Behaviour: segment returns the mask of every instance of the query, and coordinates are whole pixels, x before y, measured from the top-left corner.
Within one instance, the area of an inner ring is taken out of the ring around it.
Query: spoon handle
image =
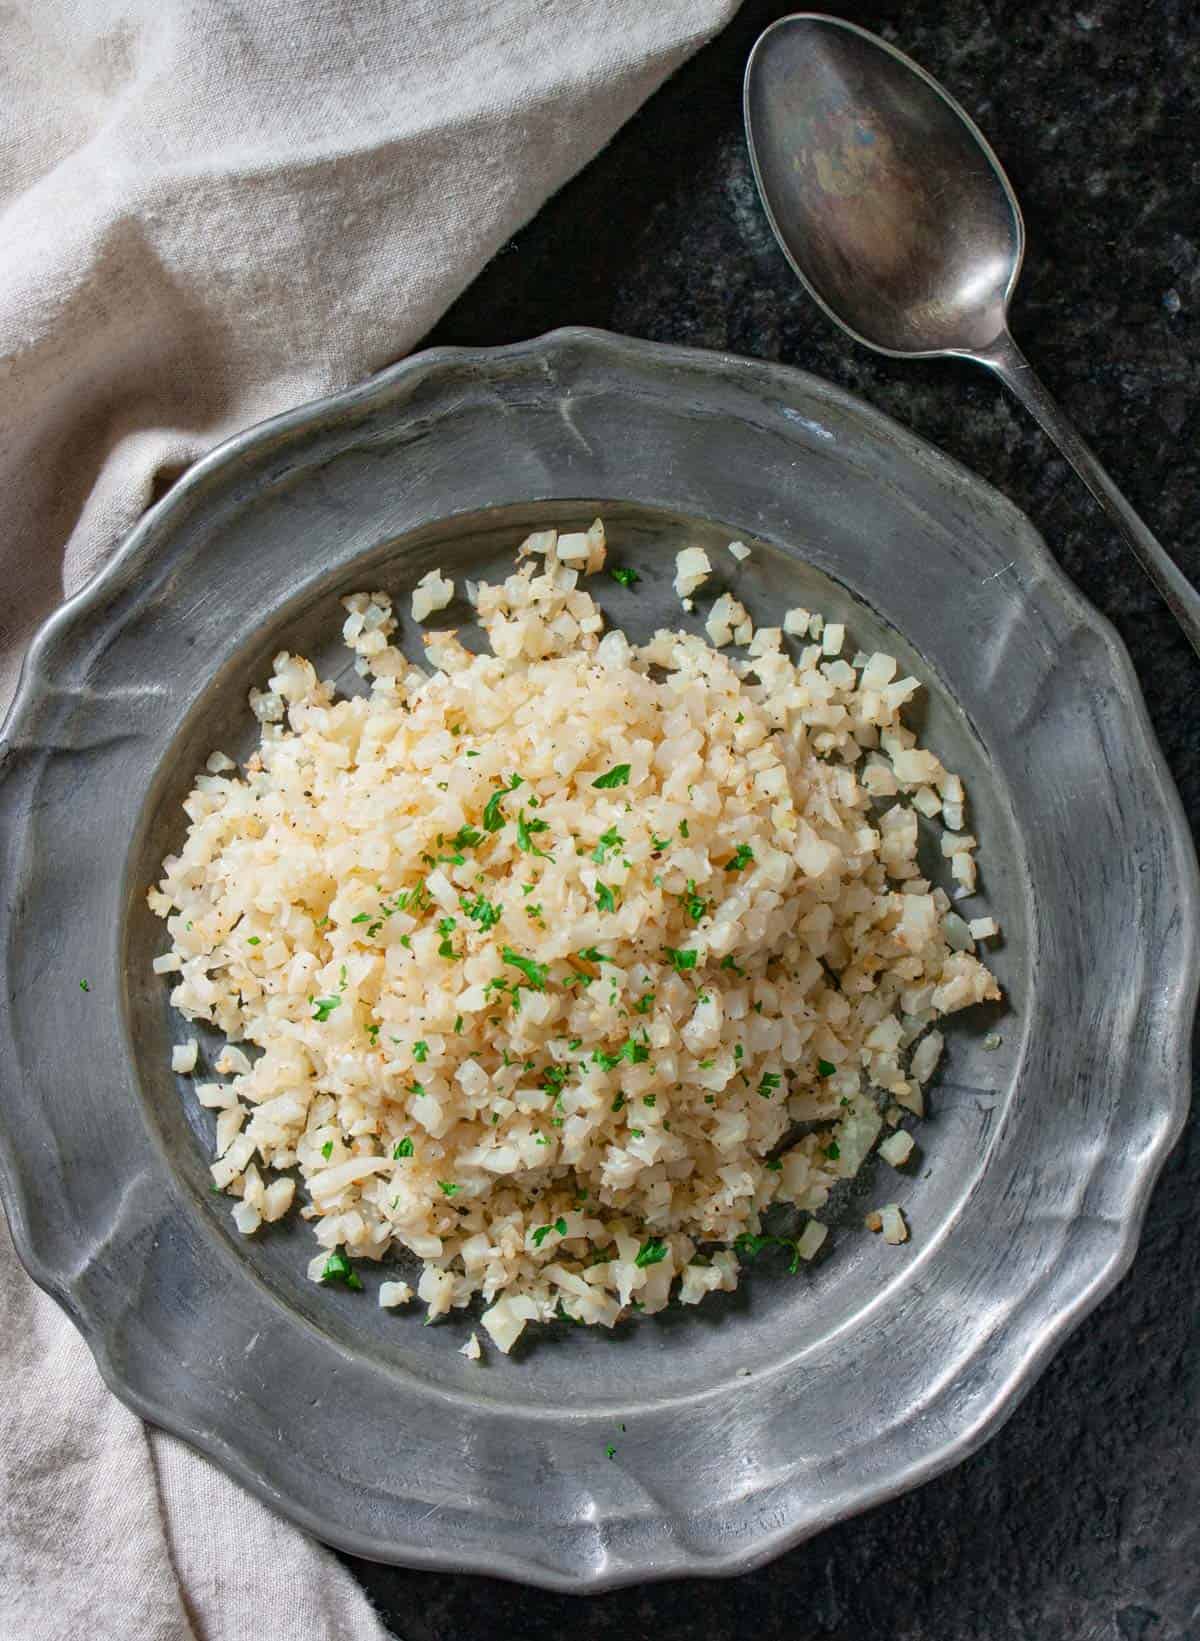
[[[1050,437],[1124,535],[1137,560],[1166,603],[1195,650],[1200,656],[1200,595],[1114,483],[1098,459],[1053,399],[1011,337],[1005,333],[991,348],[973,355],[1007,385]]]

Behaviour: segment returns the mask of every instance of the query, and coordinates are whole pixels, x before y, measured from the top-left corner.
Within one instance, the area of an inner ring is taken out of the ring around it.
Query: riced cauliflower
[[[959,889],[975,888],[974,836],[961,830],[963,786],[901,721],[919,685],[884,654],[843,660],[844,629],[794,611],[782,628],[814,640],[790,655],[779,627],[755,632],[743,606],[721,594],[703,636],[661,630],[641,645],[611,629],[581,579],[604,563],[604,528],[531,536],[503,584],[468,586],[491,653],[472,654],[452,631],[426,635],[424,668],[395,648],[392,599],[380,592],[347,598],[344,637],[371,689],[342,700],[306,659],[283,651],[253,705],[262,743],[242,770],[218,753],[186,798],[187,834],[148,901],[168,925],[171,949],[155,962],[184,1018],[214,1025],[228,1041],[211,1077],[187,1039],[173,1060],[217,1117],[214,1185],[236,1197],[235,1224],[248,1235],[289,1210],[296,1187],[319,1247],[310,1275],[360,1288],[360,1266],[407,1249],[421,1275],[380,1286],[384,1308],[420,1299],[430,1320],[482,1300],[481,1332],[507,1352],[528,1325],[557,1315],[610,1327],[633,1305],[648,1313],[737,1286],[741,1248],[759,1246],[762,1214],[777,1201],[800,1210],[794,1259],[812,1259],[827,1236],[819,1216],[832,1191],[921,1100],[942,1048],[936,1018],[1000,994],[973,941],[997,932],[990,918],[965,923],[917,865],[918,815],[955,810],[941,845]],[[413,611],[442,608],[453,585],[434,570],[414,592]],[[680,583],[694,591],[709,561],[681,553]],[[892,1204],[877,1220],[889,1242],[908,1234]],[[899,1166],[912,1148],[891,1139],[884,1154]],[[749,645],[741,659],[712,645]]]

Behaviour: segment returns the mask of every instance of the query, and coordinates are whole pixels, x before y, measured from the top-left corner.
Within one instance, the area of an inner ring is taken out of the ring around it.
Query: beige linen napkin
[[[735,9],[734,0],[20,0],[0,7],[0,703],[6,706],[32,626],[102,564],[156,490],[217,440],[269,414],[353,382],[410,349],[492,254]],[[1,1368],[6,1388],[0,1427],[0,1641],[193,1641],[372,1641],[384,1633],[354,1582],[331,1557],[173,1439],[146,1429],[104,1389],[85,1347],[54,1305],[24,1278],[0,1227]]]

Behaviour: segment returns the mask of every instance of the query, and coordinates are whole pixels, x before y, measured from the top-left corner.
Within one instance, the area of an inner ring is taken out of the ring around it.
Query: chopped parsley
[[[568,1228],[565,1218],[559,1217],[555,1222],[535,1229],[532,1233],[532,1240],[535,1246],[540,1248],[550,1233],[554,1231],[561,1237],[566,1236]]]
[[[591,1063],[606,1071],[614,1069],[619,1062],[620,1054],[610,1054],[602,1049],[597,1049],[592,1052]]]
[[[464,825],[457,833],[452,841],[452,847],[456,850],[461,850],[473,847],[483,840],[484,834],[468,825]]]
[[[371,913],[363,912],[356,915],[350,920],[352,924],[358,924],[371,921]],[[253,940],[251,943],[257,943],[257,940]]]
[[[367,1025],[365,1029],[372,1046],[376,1046],[380,1029],[380,1025],[377,1023]]]
[[[247,944],[251,946],[257,946],[262,943],[260,937],[252,936],[247,938]]]
[[[521,956],[506,945],[502,952],[503,961],[519,969],[524,976],[529,989],[540,991],[544,990],[547,980],[547,966]]]
[[[86,993],[90,991],[90,985],[87,979],[81,979],[79,982],[80,990]]]
[[[500,907],[490,902],[480,894],[473,901],[463,897],[461,904],[464,915],[478,923],[481,929],[485,931],[495,926],[500,920],[502,914]]]
[[[414,1146],[411,1137],[407,1136],[398,1141],[392,1152],[393,1159],[398,1160],[412,1157],[414,1153]]]
[[[523,777],[514,773],[509,784],[502,784],[493,794],[485,806],[483,814],[483,827],[486,832],[491,833],[499,831],[504,826],[504,819],[500,806],[505,796],[523,784]]]
[[[696,966],[698,954],[695,949],[683,950],[666,946],[663,950],[673,968],[678,972],[694,969]]]
[[[327,1140],[321,1147],[321,1155],[326,1160],[330,1159],[335,1143],[331,1140]]]
[[[655,999],[654,993],[645,993],[633,1005],[634,1012],[640,1015],[648,1013],[653,1006]]]
[[[321,1282],[327,1284],[340,1282],[353,1291],[362,1291],[363,1285],[358,1275],[343,1252],[335,1249],[329,1256],[321,1273]]]
[[[825,1156],[832,1161],[837,1161],[840,1157],[840,1148],[836,1140],[831,1140],[825,1150]]]
[[[453,1029],[455,1034],[461,1034],[463,1029],[463,1017],[461,1014],[456,1016]]]
[[[823,1059],[818,1059],[817,1069],[820,1076],[827,1077],[834,1075],[836,1071],[836,1065]]]
[[[540,819],[527,819],[523,808],[519,813],[517,824],[517,839],[519,848],[525,852],[530,853],[541,858],[552,858],[550,853],[536,847],[532,841],[533,835],[549,830],[548,823]]]
[[[755,860],[755,856],[749,845],[743,843],[738,845],[733,858],[726,865],[726,870],[734,872],[739,871]]]
[[[418,1040],[413,1045],[413,1057],[419,1063],[424,1063],[427,1059],[429,1051],[427,1043],[423,1040]]]
[[[625,841],[614,826],[601,835],[592,853],[592,860],[600,865],[605,861],[609,852],[614,852],[622,848]]]
[[[720,965],[721,969],[730,970],[740,977],[744,977],[746,971],[737,963],[731,953],[722,959]]]
[[[708,902],[701,896],[696,893],[695,880],[689,879],[687,885],[687,894],[681,898],[687,913],[693,922],[698,922],[705,916],[709,909]]]
[[[314,1006],[314,1011],[312,1017],[315,1021],[322,1022],[327,1021],[332,1013],[342,1003],[342,998],[337,995],[328,997],[312,999]]]
[[[626,588],[631,588],[641,579],[639,574],[636,570],[626,567],[616,567],[609,570],[610,575],[614,581]]]
[[[613,1444],[608,1444],[605,1449],[606,1455],[609,1460],[614,1460],[617,1450]]]
[[[605,773],[592,781],[593,788],[605,790],[618,788],[627,785],[629,781],[631,770],[631,764],[617,764]]]
[[[678,829],[681,837],[685,839],[689,839],[689,827],[687,819],[683,819],[679,824]]]
[[[659,838],[652,834],[651,839],[651,848],[654,853],[659,853],[669,847],[671,842],[670,838]]]
[[[581,949],[576,955],[583,960],[599,964],[607,959],[595,946]]]
[[[645,1268],[661,1262],[666,1257],[668,1250],[667,1244],[660,1239],[650,1238],[641,1245],[635,1259],[635,1265],[639,1268]]]
[[[456,955],[450,938],[451,934],[457,926],[457,920],[449,916],[440,919],[437,924],[437,933],[443,937],[438,948],[438,954],[444,958],[453,959]]]
[[[649,1050],[644,1044],[636,1042],[631,1036],[626,1041],[619,1052],[618,1058],[634,1065],[647,1062],[649,1058]],[[653,1104],[653,1097],[648,1097],[647,1103]]]
[[[603,912],[613,912],[616,908],[616,897],[613,889],[598,881],[595,888],[597,909]]]
[[[439,1180],[437,1183],[444,1196],[448,1198],[453,1196],[462,1189],[461,1185],[454,1182]]]
[[[612,1113],[617,1113],[623,1108],[626,1103],[626,1099],[624,1094],[620,1092],[614,1098],[611,1108]]]
[[[756,1091],[762,1098],[770,1098],[774,1091],[779,1088],[782,1079],[780,1074],[768,1072],[764,1074]]]

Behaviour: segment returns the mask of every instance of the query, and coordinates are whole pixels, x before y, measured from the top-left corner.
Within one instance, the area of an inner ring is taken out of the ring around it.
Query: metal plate
[[[743,1571],[838,1518],[897,1493],[965,1456],[1000,1424],[1065,1334],[1127,1268],[1152,1182],[1185,1114],[1200,897],[1191,842],[1120,641],[1064,580],[1026,519],[985,484],[847,394],[786,368],[572,330],[499,350],[429,352],[354,391],[267,422],[207,457],[145,519],[102,575],[46,625],[32,649],[0,749],[0,864],[9,900],[0,955],[0,1150],[4,1199],[23,1262],[76,1320],[114,1391],[142,1415],[184,1437],[305,1528],[359,1555],[423,1566],[476,1569],[576,1591],[677,1574]],[[457,578],[497,570],[532,525],[584,522],[601,511],[619,556],[644,572],[636,594],[606,583],[604,604],[634,635],[682,618],[670,587],[675,549],[700,540],[755,618],[776,621],[797,602],[847,621],[851,648],[885,646],[928,682],[924,735],[969,784],[988,904],[1006,931],[993,963],[1008,993],[997,1053],[982,1045],[993,1019],[956,1019],[915,1176],[862,1184],[903,1202],[914,1239],[901,1249],[847,1227],[811,1271],[754,1270],[737,1294],[615,1330],[563,1329],[477,1367],[454,1350],[464,1330],[394,1313],[304,1280],[310,1233],[295,1222],[243,1240],[208,1187],[210,1119],[168,1069],[173,1025],[149,961],[164,939],[143,892],[184,826],[178,803],[207,752],[247,744],[246,692],[283,642],[318,656],[347,590],[383,587],[399,595],[435,563]],[[741,568],[723,550],[732,535],[755,544]]]

